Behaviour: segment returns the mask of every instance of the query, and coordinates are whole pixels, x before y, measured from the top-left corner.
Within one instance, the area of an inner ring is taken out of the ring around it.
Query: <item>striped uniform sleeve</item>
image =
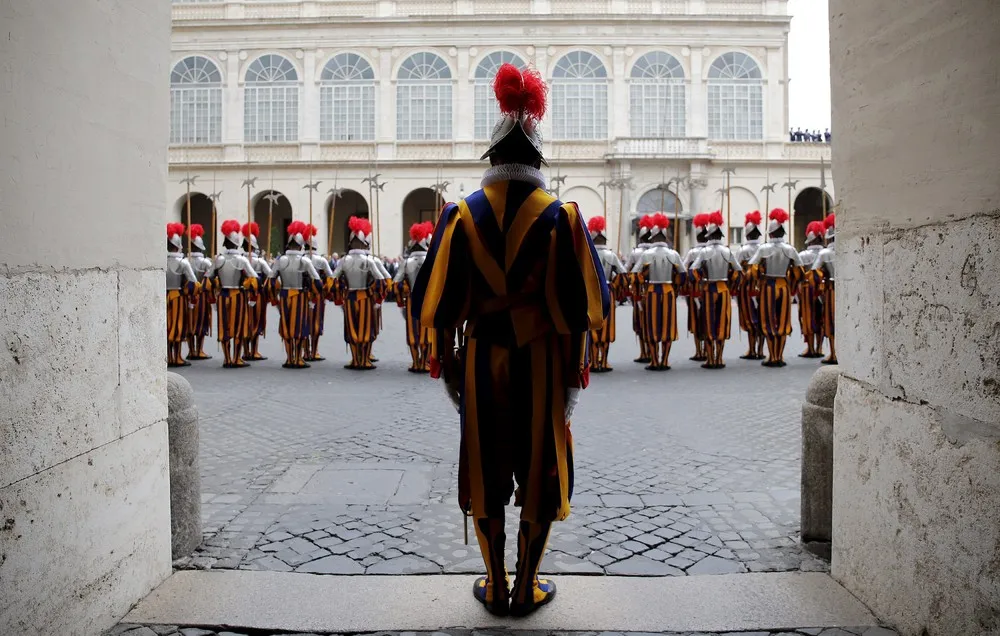
[[[471,262],[468,240],[462,227],[460,207],[450,203],[442,212],[426,257],[411,292],[411,299],[415,315],[419,315],[421,324],[429,328],[449,330],[459,327],[468,317],[471,299]]]

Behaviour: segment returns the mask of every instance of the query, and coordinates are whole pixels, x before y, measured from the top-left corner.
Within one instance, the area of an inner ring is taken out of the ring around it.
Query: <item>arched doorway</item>
[[[662,212],[670,218],[671,228],[668,234],[668,240],[672,245],[674,242],[675,230],[674,223],[678,226],[676,230],[677,241],[681,246],[676,248],[680,251],[685,250],[690,243],[692,235],[692,228],[691,219],[683,212],[683,205],[672,190],[660,187],[656,187],[643,194],[637,202],[636,211],[631,220],[632,243],[634,244],[638,241],[639,220],[642,216]]]
[[[332,193],[326,203],[326,211],[328,223],[328,228],[332,228],[332,239],[327,249],[330,254],[335,253],[342,254],[347,251],[350,233],[348,229],[348,221],[353,216],[369,218],[369,206],[363,195],[353,190],[341,190],[339,198],[335,199]]]
[[[436,193],[431,188],[419,188],[409,193],[404,200],[402,217],[403,227],[403,244],[401,248],[405,250],[409,237],[409,229],[413,224],[427,221],[436,222],[440,201]]]
[[[206,195],[199,192],[192,192],[190,196],[190,224],[200,224],[204,230],[203,240],[206,246],[206,255],[213,255],[212,251],[214,231],[212,220],[212,200]],[[188,225],[187,194],[179,198],[175,205],[176,217],[182,224]],[[185,251],[187,244],[187,240],[185,236]]]
[[[738,245],[743,242],[744,224],[746,213],[761,209],[757,196],[745,187],[731,186],[728,197],[721,197],[720,209],[729,227],[729,234],[728,238],[730,245]]]
[[[287,197],[278,191],[272,190],[265,190],[257,195],[253,200],[253,219],[259,225],[261,234],[258,241],[267,254],[272,255],[281,253],[287,243],[287,227],[293,219],[293,212],[291,204]]]
[[[833,201],[829,194],[816,187],[808,187],[798,194],[794,202],[794,244],[797,249],[804,249],[805,243],[805,232],[809,223],[815,221],[821,221],[833,210]]]

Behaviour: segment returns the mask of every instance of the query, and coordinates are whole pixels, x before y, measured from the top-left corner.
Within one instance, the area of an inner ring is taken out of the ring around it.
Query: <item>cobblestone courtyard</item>
[[[440,384],[408,373],[401,312],[387,305],[384,330],[375,347],[379,369],[364,374],[346,370],[340,310],[331,304],[321,351],[328,359],[302,371],[284,370],[273,308],[270,335],[262,350],[271,359],[244,371],[224,371],[214,343],[206,348],[215,358],[181,371],[194,388],[201,417],[204,543],[194,556],[177,561],[177,567],[363,574],[474,573],[483,569],[473,535],[466,546],[456,495],[458,421]],[[668,576],[768,571],[827,570],[827,565],[800,547],[797,541],[799,510],[800,405],[817,361],[797,358],[802,342],[796,334],[788,342],[788,367],[775,371],[738,358],[745,346],[735,329],[726,353],[727,370],[707,371],[688,359],[694,347],[685,333],[675,345],[670,373],[651,373],[631,361],[637,354],[627,307],[619,307],[619,340],[612,349],[614,373],[594,377],[574,417],[576,488],[570,520],[556,525],[543,568],[550,573]]]

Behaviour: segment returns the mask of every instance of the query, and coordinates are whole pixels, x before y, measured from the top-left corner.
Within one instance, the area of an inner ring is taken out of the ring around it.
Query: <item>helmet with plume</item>
[[[784,229],[784,224],[789,220],[789,214],[784,210],[780,208],[774,208],[769,214],[768,234],[773,234]]]
[[[543,163],[542,142],[539,129],[539,124],[545,113],[547,88],[541,76],[536,70],[530,69],[520,70],[510,63],[504,63],[498,70],[493,83],[493,89],[501,114],[501,118],[493,129],[489,148],[481,158],[484,159],[496,153],[500,147],[510,144],[527,145]]]
[[[254,222],[251,222],[242,224],[241,231],[245,239],[249,240],[252,249],[259,249],[258,241],[257,237],[259,236],[260,230],[258,223]]]
[[[207,251],[203,240],[204,230],[203,226],[199,224],[192,224],[188,229],[193,245],[201,252]]]
[[[649,235],[652,230],[654,224],[653,215],[645,215],[640,218],[639,225],[639,238]]]
[[[826,229],[823,221],[813,221],[808,224],[806,230],[806,241],[810,242],[822,237],[823,237]]]
[[[654,235],[666,232],[670,224],[670,219],[665,213],[656,213],[651,216],[652,222],[652,226],[650,230],[651,234]]]
[[[710,235],[721,229],[725,222],[720,209],[707,215],[706,231]]]
[[[241,233],[241,226],[238,220],[231,219],[224,221],[221,225],[221,232],[226,240],[230,242],[234,247],[238,247],[242,243],[243,237]]]
[[[434,224],[431,222],[425,222],[421,223],[416,223],[412,225],[409,231],[410,237],[410,247],[418,245],[426,249],[428,246],[434,230]]]
[[[307,225],[301,221],[293,221],[286,228],[289,238],[289,243],[295,242],[300,248],[304,246],[306,238],[305,237],[308,231]]]
[[[167,223],[166,228],[168,242],[175,247],[179,249],[183,249],[183,237],[185,230],[185,225],[182,223]]]
[[[828,240],[834,239],[835,235],[835,214],[831,212],[822,223],[825,229],[825,235]]]
[[[607,239],[606,230],[606,219],[602,216],[595,216],[588,220],[588,229],[591,235],[592,239],[596,239],[599,236],[603,236]]]
[[[758,229],[762,221],[762,216],[759,210],[755,210],[745,215],[745,232],[748,233],[754,229]]]
[[[366,245],[370,246],[371,242],[372,226],[369,220],[365,218],[352,216],[349,220],[348,227],[350,231],[350,239],[357,239]]]
[[[311,224],[306,224],[306,231],[304,237],[310,246],[314,250],[318,248],[317,244],[318,238],[318,228]]]

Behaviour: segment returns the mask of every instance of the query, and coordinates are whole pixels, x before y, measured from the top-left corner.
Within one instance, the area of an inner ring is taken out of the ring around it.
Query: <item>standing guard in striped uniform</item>
[[[724,369],[723,352],[726,341],[730,338],[732,305],[730,284],[736,286],[743,269],[727,245],[723,245],[723,233],[722,226],[725,222],[721,211],[710,213],[706,227],[708,241],[706,245],[699,253],[691,267],[695,283],[703,288],[701,294],[702,299],[705,341],[705,353],[707,360],[701,367],[708,369]]]
[[[809,358],[823,358],[822,347],[824,337],[823,322],[823,304],[820,289],[820,274],[812,269],[823,246],[824,233],[826,229],[822,221],[809,222],[806,231],[806,249],[798,253],[804,270],[804,275],[797,292],[800,330],[808,349],[798,357]]]
[[[644,309],[645,335],[650,347],[651,362],[645,369],[655,371],[669,370],[669,354],[673,343],[678,337],[676,314],[676,289],[685,283],[686,273],[678,253],[669,246],[666,235],[671,220],[664,214],[649,215],[650,243],[632,269],[641,292]]]
[[[271,292],[273,303],[277,304],[280,316],[279,334],[283,341],[286,352],[286,360],[282,368],[295,369],[309,368],[309,364],[304,360],[304,351],[309,335],[308,295],[319,288],[319,275],[311,261],[304,253],[306,224],[300,221],[292,221],[286,228],[289,237],[285,252],[273,263],[271,274],[273,285]]]
[[[408,370],[413,373],[426,373],[429,369],[433,339],[430,330],[421,325],[419,315],[414,313],[411,293],[419,272],[425,261],[434,226],[432,222],[413,224],[410,229],[409,253],[401,264],[393,281],[397,306],[401,307],[406,326],[406,340],[410,353],[412,363]]]
[[[211,332],[212,313],[211,304],[215,302],[210,293],[201,293],[189,299],[189,309],[188,352],[187,360],[205,360],[213,358],[204,352],[204,340]],[[204,282],[206,274],[212,269],[212,260],[203,255],[207,250],[203,240],[204,228],[199,224],[192,224],[188,230],[192,244],[197,251],[191,251],[189,261],[200,284]]]
[[[748,351],[739,358],[747,360],[763,360],[765,357],[763,353],[764,339],[760,324],[760,308],[759,287],[751,282],[748,269],[748,262],[759,249],[761,236],[760,225],[762,221],[761,213],[756,210],[745,215],[744,234],[746,241],[737,254],[737,260],[740,264],[743,271],[737,290],[740,329],[746,333],[748,338]]]
[[[826,245],[824,249],[820,251],[815,262],[812,267],[812,271],[821,274],[820,291],[822,296],[823,326],[825,337],[829,340],[830,350],[829,356],[821,362],[825,364],[838,364],[835,343],[835,327],[836,305],[835,282],[835,215],[830,213],[824,221]]]
[[[797,251],[786,242],[786,230],[784,225],[789,219],[788,213],[781,209],[774,209],[769,213],[768,243],[762,245],[747,264],[755,267],[753,277],[759,283],[760,291],[761,328],[768,347],[768,359],[761,363],[763,367],[786,367],[783,357],[787,336],[791,334],[791,295],[802,276],[801,262]]]
[[[320,287],[309,294],[308,304],[309,308],[310,335],[305,348],[304,360],[308,362],[316,362],[326,360],[318,352],[319,339],[324,332],[326,301],[330,298],[334,283],[333,272],[326,257],[320,253],[318,245],[318,229],[310,223],[307,227],[307,239],[309,248],[307,256],[320,277]]]
[[[167,365],[172,368],[190,366],[183,358],[182,351],[183,343],[187,339],[189,317],[188,300],[198,295],[200,287],[193,269],[182,253],[185,227],[183,223],[168,223],[166,227],[167,239],[166,287],[167,329]]]
[[[689,359],[693,361],[703,362],[707,361],[704,327],[703,306],[703,299],[693,277],[688,277],[682,293],[687,296],[688,313],[688,330],[693,336],[695,343],[695,355]],[[692,223],[696,231],[696,245],[689,249],[682,262],[685,270],[689,270],[701,251],[707,243],[707,233],[706,229],[709,214],[695,214]]]
[[[570,418],[589,376],[587,357],[589,332],[600,329],[611,304],[604,271],[578,206],[561,202],[545,191],[538,123],[545,110],[545,84],[536,71],[521,71],[506,63],[499,70],[493,86],[503,114],[485,156],[492,163],[482,182],[482,189],[443,209],[425,264],[412,294],[423,324],[438,329],[440,347],[431,372],[443,370],[445,381],[462,419],[459,502],[464,512],[470,510],[488,574],[474,583],[473,596],[494,614],[524,616],[550,601],[557,592],[553,581],[537,576],[552,522],[568,517],[573,484]],[[512,493],[521,507],[516,582],[511,592],[505,565],[505,507]],[[466,346],[457,352],[451,345],[464,324]]]
[[[646,215],[640,218],[638,233],[637,245],[629,255],[624,266],[627,278],[624,282],[632,304],[633,330],[640,345],[640,356],[633,360],[637,363],[648,364],[653,361],[653,347],[647,337],[644,301],[645,290],[637,281],[637,276],[631,273],[635,266],[649,246],[650,242],[650,233],[652,226],[652,215]]]
[[[588,229],[596,247],[598,256],[604,271],[606,281],[608,282],[611,298],[609,313],[602,328],[591,332],[591,350],[590,355],[591,371],[597,373],[610,372],[614,369],[608,365],[608,355],[611,343],[616,340],[616,323],[615,318],[617,301],[628,294],[629,280],[628,273],[618,256],[607,244],[606,221],[603,216],[595,216],[588,221]]]
[[[248,300],[249,323],[249,334],[244,345],[244,360],[255,361],[268,359],[259,352],[259,340],[266,335],[267,307],[271,299],[271,286],[264,283],[271,278],[271,268],[262,256],[258,241],[260,229],[256,222],[243,223],[241,230],[244,237],[243,248],[259,280],[258,298]]]
[[[368,250],[371,243],[372,225],[367,219],[352,216],[349,220],[350,235],[347,254],[338,262],[337,267],[332,273],[335,289],[335,302],[343,306],[344,318],[344,338],[351,351],[351,361],[344,368],[356,370],[371,370],[377,368],[372,364],[371,351],[376,334],[377,311],[384,299],[388,289],[386,276]]]
[[[243,358],[243,343],[250,336],[248,302],[257,300],[259,286],[256,272],[240,247],[243,241],[240,223],[236,220],[226,220],[221,225],[224,253],[215,256],[211,269],[206,276],[206,285],[210,286],[216,296],[217,314],[217,337],[224,354],[224,368],[246,368],[250,366]]]

